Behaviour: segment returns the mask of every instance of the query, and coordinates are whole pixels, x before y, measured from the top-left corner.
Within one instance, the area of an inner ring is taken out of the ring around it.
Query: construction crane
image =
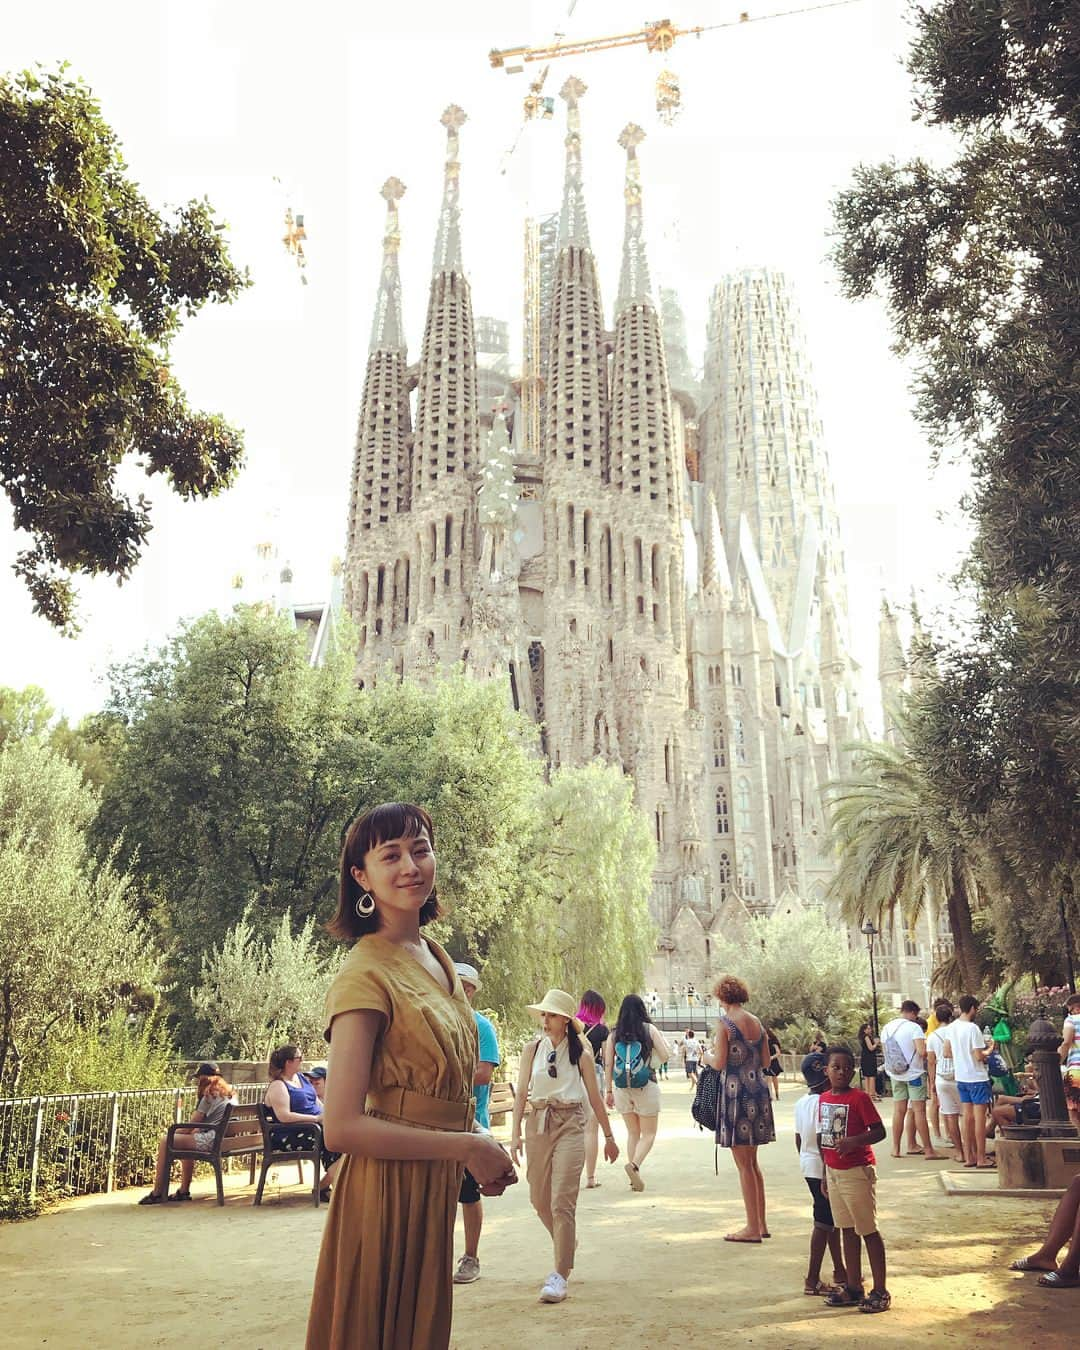
[[[682,28],[668,19],[646,23],[641,29],[614,35],[577,40],[561,37],[553,44],[533,47],[523,46],[493,50],[488,54],[491,66],[511,74],[522,73],[526,64],[541,61],[549,62],[560,57],[588,54],[642,44],[650,51],[665,57],[678,38],[692,36],[699,38],[707,33],[740,25],[787,17],[861,2],[861,0],[825,0],[817,4],[755,16],[744,10],[735,18],[718,23]],[[681,110],[682,102],[679,78],[673,71],[665,67],[658,75],[656,83],[656,105],[658,115],[665,124],[670,124]],[[547,70],[530,87],[530,98],[526,98],[526,121],[538,114],[530,109],[540,103],[544,80]]]

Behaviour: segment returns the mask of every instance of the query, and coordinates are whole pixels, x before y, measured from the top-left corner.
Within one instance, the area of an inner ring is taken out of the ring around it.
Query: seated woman
[[[268,1107],[275,1122],[282,1125],[297,1126],[312,1122],[321,1122],[323,1109],[314,1085],[309,1077],[300,1072],[303,1056],[302,1051],[294,1045],[283,1045],[271,1053],[269,1061],[270,1082],[264,1095],[264,1104]],[[286,1151],[310,1150],[315,1146],[316,1130],[271,1130],[271,1142],[275,1150]],[[320,1190],[325,1196],[336,1178],[342,1155],[326,1149],[319,1132],[320,1155],[324,1171],[320,1184]]]
[[[1042,1272],[1037,1282],[1040,1286],[1051,1288],[1070,1288],[1080,1285],[1080,1176],[1075,1176],[1055,1210],[1046,1239],[1040,1248],[1030,1256],[1012,1262],[1008,1269],[1025,1272]],[[1067,1243],[1068,1247],[1064,1260],[1058,1266],[1057,1258],[1060,1251]]]
[[[233,1100],[231,1086],[219,1075],[219,1066],[213,1062],[203,1062],[197,1072],[199,1100],[191,1122],[192,1128],[176,1130],[173,1143],[175,1148],[190,1148],[209,1153],[215,1138],[215,1129],[198,1129],[197,1125],[216,1126]],[[191,1201],[190,1186],[195,1160],[191,1158],[181,1159],[181,1187],[170,1196],[166,1196],[169,1178],[165,1168],[167,1135],[160,1142],[157,1155],[155,1183],[153,1190],[137,1203],[144,1205],[160,1204],[166,1198],[171,1201]]]

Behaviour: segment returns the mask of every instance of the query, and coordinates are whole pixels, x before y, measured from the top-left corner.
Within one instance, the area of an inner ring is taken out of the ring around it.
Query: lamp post
[[[878,1004],[874,958],[874,941],[879,931],[868,917],[861,930],[866,939],[869,957],[872,994],[874,1036],[875,1040],[879,1040],[879,1027]]]

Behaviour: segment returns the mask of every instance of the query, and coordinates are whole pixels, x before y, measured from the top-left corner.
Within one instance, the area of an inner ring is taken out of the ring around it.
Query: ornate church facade
[[[739,920],[784,905],[821,905],[831,873],[822,788],[847,769],[846,744],[864,734],[856,664],[850,655],[843,553],[814,391],[793,296],[783,276],[765,268],[723,278],[711,295],[703,379],[692,373],[678,297],[652,288],[644,240],[639,127],[627,126],[618,141],[626,163],[621,275],[610,322],[600,291],[581,173],[581,82],[571,78],[561,91],[567,106],[565,185],[560,216],[540,227],[547,244],[537,269],[526,369],[510,378],[504,324],[473,316],[463,250],[459,198],[461,109],[447,109],[445,183],[419,360],[407,356],[398,265],[400,181],[384,184],[387,229],[352,474],[343,600],[360,633],[357,679],[422,678],[460,662],[478,679],[501,681],[509,700],[540,723],[543,750],[554,767],[602,757],[630,773],[658,846],[651,907],[661,938],[649,986],[667,990],[708,981],[711,936]]]

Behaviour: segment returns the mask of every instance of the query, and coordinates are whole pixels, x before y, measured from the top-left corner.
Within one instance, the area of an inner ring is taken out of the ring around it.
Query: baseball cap
[[[455,970],[463,982],[467,982],[473,986],[477,991],[481,987],[481,983],[478,971],[475,967],[469,964],[458,961],[455,965]]]
[[[802,1075],[809,1086],[815,1086],[827,1080],[826,1070],[827,1062],[826,1056],[820,1052],[815,1051],[807,1054],[801,1062],[801,1071]]]
[[[203,1061],[198,1067],[192,1077],[197,1078],[213,1076],[220,1076],[220,1069],[218,1063],[213,1061]]]
[[[327,1071],[325,1067],[321,1066],[317,1066],[305,1071],[306,1076],[310,1079],[325,1079],[327,1075]]]

